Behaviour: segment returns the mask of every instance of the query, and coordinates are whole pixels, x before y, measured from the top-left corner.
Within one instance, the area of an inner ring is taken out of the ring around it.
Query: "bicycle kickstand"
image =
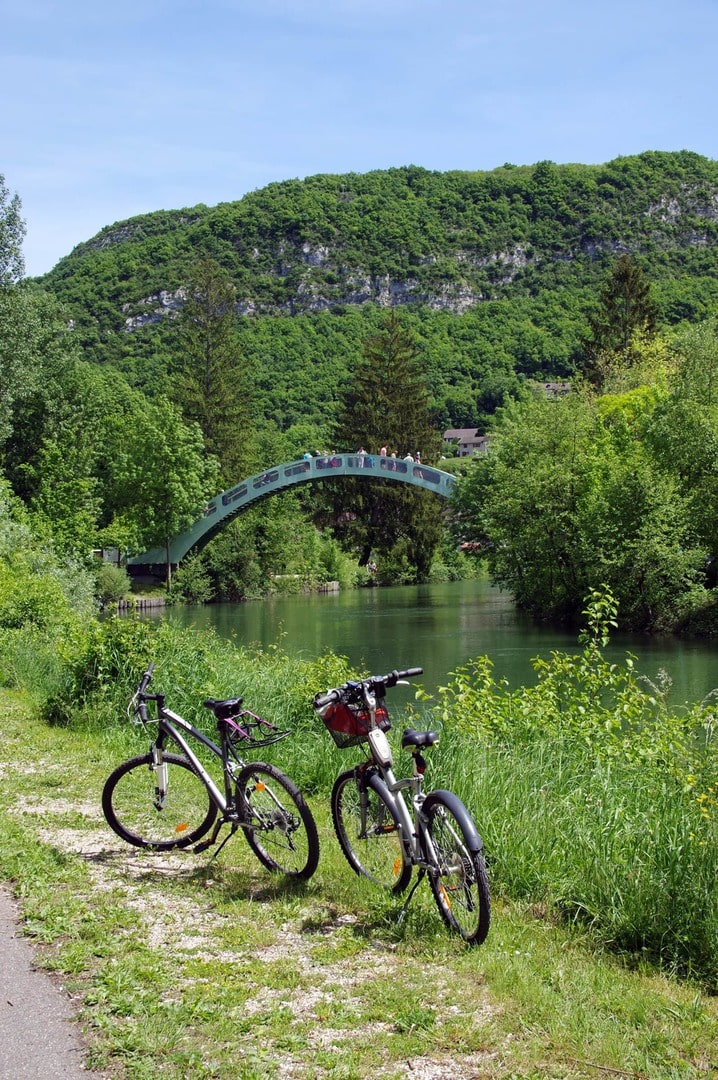
[[[209,839],[200,842],[193,847],[193,853],[201,853],[216,843],[222,825],[226,823],[221,819],[215,826]],[[225,845],[235,832],[237,827],[236,823],[232,823],[230,831],[222,841],[219,846],[212,854],[210,861],[216,859]]]
[[[426,873],[426,867],[420,867],[417,877],[408,894],[397,919],[397,923],[401,925],[407,913],[409,903],[419,885]]]

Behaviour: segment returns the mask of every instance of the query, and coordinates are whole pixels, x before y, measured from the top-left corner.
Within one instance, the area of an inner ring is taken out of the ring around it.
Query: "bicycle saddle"
[[[438,743],[439,739],[439,734],[433,731],[420,731],[413,729],[405,729],[402,738],[402,748],[405,749],[410,747],[425,748]]]
[[[236,716],[240,710],[243,702],[243,697],[236,697],[228,699],[220,700],[208,699],[203,702],[204,706],[212,711],[218,720],[230,719]]]

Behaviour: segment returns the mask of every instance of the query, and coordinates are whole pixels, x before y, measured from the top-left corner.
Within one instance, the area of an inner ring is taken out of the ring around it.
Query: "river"
[[[512,687],[536,682],[531,660],[538,655],[547,658],[553,650],[578,652],[577,635],[535,625],[516,611],[509,595],[482,580],[293,596],[236,604],[221,604],[169,609],[165,617],[184,625],[211,626],[221,635],[235,639],[239,643],[280,644],[289,652],[311,658],[328,649],[348,657],[352,665],[378,673],[418,665],[426,671],[420,682],[430,692],[447,680],[447,674],[471,658],[485,654],[493,661],[495,677],[505,677]],[[623,634],[615,636],[605,654],[613,661],[621,662],[629,652],[636,656],[639,673],[654,681],[660,670],[666,670],[672,681],[670,700],[675,704],[700,701],[718,685],[718,644],[707,642]]]

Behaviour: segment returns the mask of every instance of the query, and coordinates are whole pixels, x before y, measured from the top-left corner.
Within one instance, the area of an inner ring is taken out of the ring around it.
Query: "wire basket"
[[[372,725],[369,711],[362,705],[339,702],[329,706],[321,717],[337,747],[342,749],[357,745],[366,740]],[[383,731],[388,731],[392,725],[385,705],[378,703],[375,714],[375,726]]]
[[[225,721],[228,740],[231,747],[236,750],[249,750],[269,745],[279,741],[291,734],[289,730],[279,729],[267,721],[248,711],[244,710],[233,717],[228,717]]]

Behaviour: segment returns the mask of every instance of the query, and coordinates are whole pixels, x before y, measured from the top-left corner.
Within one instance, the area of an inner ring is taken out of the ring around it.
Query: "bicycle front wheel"
[[[245,820],[242,825],[249,846],[259,860],[267,869],[300,879],[309,879],[317,868],[319,856],[319,840],[315,821],[303,796],[292,780],[268,762],[244,766],[237,778],[238,801],[244,812]]]
[[[363,777],[352,769],[340,774],[333,787],[331,805],[334,827],[342,852],[355,872],[396,893],[403,892],[411,878],[412,866],[407,856],[398,820],[387,789],[378,776]]]
[[[157,772],[151,753],[131,758],[120,766],[107,778],[102,795],[102,807],[107,822],[117,835],[134,846],[157,850],[169,850],[188,847],[205,835],[213,824],[217,811],[202,781],[186,758],[175,754],[163,754],[163,762],[167,772],[166,792],[161,799],[157,791]]]
[[[450,792],[437,791],[429,794],[422,807],[431,844],[426,844],[430,883],[435,900],[444,921],[449,928],[457,932],[470,944],[481,944],[487,937],[490,921],[490,899],[488,879],[481,841],[469,813],[459,799]]]

